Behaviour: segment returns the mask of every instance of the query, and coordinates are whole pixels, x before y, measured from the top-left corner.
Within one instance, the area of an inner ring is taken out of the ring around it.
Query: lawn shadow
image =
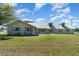
[[[7,36],[14,37],[34,37],[32,36],[36,37],[34,36],[40,36],[38,35],[9,35]]]
[[[12,37],[10,36],[1,36],[0,39],[0,41],[12,39]]]

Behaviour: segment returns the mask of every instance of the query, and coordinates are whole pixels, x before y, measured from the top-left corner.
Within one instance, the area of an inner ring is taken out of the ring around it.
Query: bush
[[[7,38],[7,34],[4,32],[0,32],[0,40],[6,40]]]
[[[2,40],[6,40],[7,39],[7,35],[0,35],[0,39]]]

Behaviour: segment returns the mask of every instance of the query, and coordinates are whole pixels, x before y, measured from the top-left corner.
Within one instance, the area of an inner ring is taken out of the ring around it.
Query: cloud
[[[52,10],[51,8],[52,11],[57,13],[59,14],[63,13],[61,14],[69,14],[70,12],[69,4],[65,3],[54,3],[56,4],[52,4]]]
[[[36,2],[34,11],[36,11],[40,9],[47,4],[45,3],[37,3]]]
[[[71,20],[67,19],[64,19],[62,20],[58,23],[62,23],[63,22],[68,25],[71,25]]]
[[[74,18],[71,22],[71,20],[64,20],[64,21],[67,25],[71,25],[77,27],[75,26],[79,25],[79,20],[74,20]]]
[[[77,23],[78,24],[79,24],[79,20],[74,17],[70,15],[67,15],[67,16],[63,14],[61,14],[61,15],[53,17],[50,19],[53,23],[63,23],[63,22],[67,24],[68,25],[70,25],[75,26],[73,25]]]
[[[78,23],[79,23],[79,20],[73,20],[73,22]]]
[[[50,17],[53,17],[54,15],[55,14],[50,14]]]
[[[13,7],[17,6],[19,4],[15,3],[0,3],[0,5],[9,5]]]
[[[23,21],[34,21],[31,19],[23,18],[25,19],[20,19]]]
[[[57,23],[62,23],[63,22],[68,25],[73,25],[71,26],[77,27],[79,24],[79,19],[75,17],[71,16],[67,16],[69,17],[65,19],[63,19]]]
[[[77,27],[79,24],[79,23],[73,23],[73,26]]]
[[[37,22],[42,22],[46,19],[42,18],[40,18],[35,21]]]
[[[55,15],[52,17],[50,19],[51,22],[55,22],[58,23],[63,21],[64,18],[67,22],[66,18],[67,19],[69,20],[69,19],[73,17],[69,15],[71,14],[70,13],[71,11],[68,5],[70,4],[64,3],[54,3],[56,4],[52,4],[52,9],[51,10],[57,15]]]
[[[19,10],[15,10],[15,13],[19,15],[23,14],[21,13],[27,13],[25,14],[30,13],[31,13],[31,11],[27,9],[17,9]]]
[[[68,7],[62,10],[63,15],[64,14],[69,14],[70,12],[70,8]]]
[[[62,19],[65,15],[64,14],[60,14],[60,15],[52,17],[51,19],[50,17],[50,21],[56,22]]]
[[[56,10],[64,8],[69,5],[66,3],[52,3],[54,4],[50,4],[52,5],[52,9],[53,11]]]
[[[70,8],[69,7],[65,7],[67,8],[57,10],[57,13],[69,14],[70,12]]]

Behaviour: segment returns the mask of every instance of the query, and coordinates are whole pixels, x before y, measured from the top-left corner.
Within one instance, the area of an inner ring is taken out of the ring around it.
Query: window
[[[59,29],[58,32],[62,32],[62,29]]]
[[[13,27],[12,30],[12,34],[16,35],[20,35],[20,27]]]
[[[20,28],[19,27],[15,27],[11,29],[14,31],[20,31]]]
[[[41,32],[45,32],[45,29],[41,29]]]
[[[49,29],[50,32],[54,31],[52,30],[54,29]]]
[[[30,31],[30,29],[31,28],[27,27],[27,31]]]
[[[68,32],[69,32],[69,29],[65,30]]]
[[[34,29],[30,27],[30,31],[32,32],[33,30]]]

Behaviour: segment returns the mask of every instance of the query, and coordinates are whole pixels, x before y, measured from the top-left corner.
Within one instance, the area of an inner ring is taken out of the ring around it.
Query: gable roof
[[[54,23],[53,26],[57,29],[66,29],[60,25],[61,24]]]
[[[17,21],[19,21],[25,24],[27,24],[39,29],[51,29],[49,25],[47,24],[49,23],[42,22],[30,23],[26,23],[20,20],[14,20],[5,24],[2,25],[4,26],[9,25]],[[57,29],[66,29],[64,26],[63,28],[61,24],[53,23],[52,25]],[[69,29],[76,29],[74,27],[66,24],[64,25]]]
[[[14,20],[5,24],[2,25],[6,26],[18,21],[19,22],[30,25],[31,26],[36,28],[36,27],[30,24],[24,22],[20,20]]]
[[[39,22],[35,23],[27,23],[34,26],[37,28],[42,29],[51,29],[48,24],[49,23],[42,22]]]

